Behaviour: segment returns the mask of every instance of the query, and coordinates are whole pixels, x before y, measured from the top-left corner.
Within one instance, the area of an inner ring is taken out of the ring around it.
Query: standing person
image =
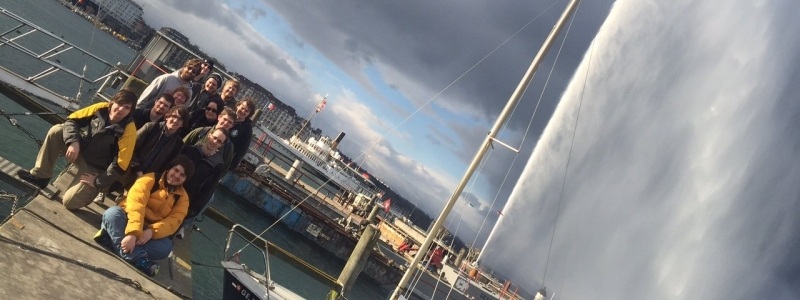
[[[136,105],[137,108],[146,108],[152,106],[155,101],[157,96],[166,93],[171,93],[180,86],[190,88],[189,83],[200,71],[201,60],[197,59],[190,59],[185,62],[183,67],[171,73],[159,76],[153,80],[143,92],[139,98]],[[191,95],[187,95],[187,99],[191,97]]]
[[[208,77],[203,85],[197,84],[193,85],[192,90],[192,99],[189,101],[188,106],[190,113],[205,108],[207,103],[212,101],[217,102],[221,107],[224,103],[217,91],[222,82],[222,77],[216,73],[212,73]]]
[[[193,177],[194,165],[190,159],[180,154],[172,160],[163,174],[155,173],[149,173],[136,180],[124,200],[117,206],[113,206],[104,212],[100,229],[94,238],[96,242],[110,249],[141,271],[150,276],[154,276],[158,273],[159,265],[152,261],[166,258],[172,250],[173,246],[170,236],[174,234],[185,217],[189,206],[190,198],[183,186],[186,180]]]
[[[133,153],[133,149],[136,142],[136,129],[129,116],[136,99],[135,93],[129,90],[122,89],[108,102],[102,102],[94,104],[70,114],[65,122],[51,127],[38,154],[35,166],[30,171],[18,170],[17,176],[41,188],[46,187],[52,176],[54,166],[58,157],[63,154],[71,164],[70,168],[75,175],[62,196],[63,205],[71,211],[89,205],[101,189],[105,189],[128,169]]]
[[[137,129],[141,128],[144,125],[149,122],[156,122],[161,121],[163,117],[172,107],[175,101],[171,94],[162,94],[151,108],[137,108],[133,110],[132,115],[133,121]]]
[[[192,130],[184,137],[184,144],[188,146],[191,145],[195,145],[204,143],[210,131],[215,128],[224,129],[229,132],[233,125],[236,119],[236,112],[228,108],[224,108],[217,118],[217,124],[213,127],[203,127]],[[228,170],[232,160],[234,152],[233,145],[230,139],[226,139],[225,143],[220,150],[225,162],[224,170]]]
[[[188,125],[186,126],[187,132],[199,128],[204,127],[215,126],[222,106],[223,104],[211,101],[207,103],[205,109],[199,110],[194,111],[190,113],[189,118]]]
[[[237,94],[240,87],[240,83],[234,79],[228,79],[224,84],[220,93],[220,96],[225,106],[230,108],[234,110],[236,109],[236,102],[235,95]]]
[[[204,59],[201,64],[200,70],[199,74],[192,79],[191,86],[192,90],[194,90],[194,85],[199,84],[202,82],[202,81],[209,73],[213,71],[214,66],[214,62],[213,61],[208,59]]]
[[[219,150],[227,143],[228,135],[228,130],[218,127],[210,130],[201,144],[194,145],[185,147],[183,153],[195,163],[196,169],[196,175],[190,180],[186,182],[185,187],[191,199],[188,212],[181,228],[175,236],[182,239],[184,235],[184,229],[191,226],[195,217],[203,213],[211,202],[213,194],[218,183],[225,171],[225,159],[223,153]]]
[[[250,118],[255,111],[255,103],[251,98],[247,98],[238,102],[236,109],[236,122],[230,130],[230,138],[233,144],[234,153],[232,159],[229,170],[235,169],[241,162],[247,152],[252,139],[252,121]]]

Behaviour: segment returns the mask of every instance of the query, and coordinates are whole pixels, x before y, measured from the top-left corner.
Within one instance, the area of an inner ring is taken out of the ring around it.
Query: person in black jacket
[[[192,98],[187,104],[190,114],[198,110],[204,109],[209,101],[214,101],[222,105],[223,101],[220,95],[217,91],[222,82],[222,78],[218,73],[210,74],[203,85],[197,83],[192,86]]]
[[[195,217],[203,213],[207,208],[211,202],[216,187],[225,171],[226,164],[222,149],[227,141],[229,132],[223,128],[211,128],[200,144],[192,145],[188,145],[183,149],[183,154],[193,161],[195,165],[195,171],[194,175],[191,179],[184,183],[184,187],[189,195],[190,201],[189,209],[182,226],[176,236],[182,238],[184,234],[184,228],[191,226]]]
[[[230,131],[230,137],[233,144],[233,156],[228,170],[233,170],[240,164],[248,150],[252,137],[252,121],[250,118],[255,111],[255,102],[249,97],[238,102],[236,108],[236,121]]]
[[[206,105],[205,109],[190,112],[188,121],[183,134],[185,136],[188,132],[197,128],[213,126],[217,124],[218,118],[223,106],[221,102],[210,101]]]
[[[162,120],[164,116],[174,104],[175,100],[171,94],[166,93],[159,96],[159,98],[154,102],[154,106],[150,108],[137,108],[131,113],[132,115],[133,121],[137,129],[141,128],[145,124],[149,122],[157,122]]]
[[[182,138],[178,133],[184,126],[184,121],[189,117],[186,109],[179,106],[175,106],[166,113],[162,122],[148,122],[137,131],[137,141],[134,150],[134,156],[131,161],[131,170],[126,173],[125,179],[119,181],[127,188],[138,178],[147,173],[157,173],[165,171],[166,164],[179,154],[180,154],[183,148],[183,143]]]
[[[118,191],[122,196],[122,189],[127,190],[140,177],[144,174],[151,173],[157,173],[165,171],[165,165],[182,152],[183,144],[182,136],[179,133],[184,125],[184,121],[188,115],[185,108],[176,106],[167,111],[164,117],[164,121],[158,122],[148,122],[138,129],[133,156],[131,160],[129,169],[119,178],[118,182],[111,185],[109,191]],[[106,192],[101,192],[94,199],[94,203],[102,203],[106,196]]]

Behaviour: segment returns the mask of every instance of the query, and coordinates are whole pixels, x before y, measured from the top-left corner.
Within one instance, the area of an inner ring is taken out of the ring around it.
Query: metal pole
[[[456,188],[429,232],[425,240],[391,296],[390,299],[397,300],[410,281],[420,261],[425,257],[427,250],[430,246],[466,185],[482,160],[484,154],[487,152],[493,138],[497,136],[500,130],[510,116],[512,111],[519,101],[524,91],[529,84],[538,67],[539,64],[548,51],[550,47],[570,16],[578,6],[579,0],[572,0],[568,5],[551,32],[547,37],[543,45],[534,58],[529,68],[515,90],[489,133],[482,144],[469,166],[466,173]]]

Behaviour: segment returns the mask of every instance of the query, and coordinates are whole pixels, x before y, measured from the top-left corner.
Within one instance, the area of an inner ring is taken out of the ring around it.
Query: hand
[[[123,239],[120,246],[121,250],[125,253],[131,253],[134,248],[136,244],[137,239],[135,235],[128,235],[123,238]]]
[[[139,246],[143,245],[149,241],[152,237],[154,233],[151,228],[148,228],[144,230],[141,236],[141,238],[136,241],[136,245]]]
[[[91,187],[95,188],[95,181],[97,177],[97,175],[95,174],[85,173],[79,176],[80,182],[81,182]]]
[[[77,142],[74,142],[70,143],[66,151],[65,156],[67,160],[71,163],[74,163],[78,157],[78,156],[80,152],[80,144]]]
[[[137,178],[139,178],[143,176],[144,175],[141,171],[137,171],[136,174]]]

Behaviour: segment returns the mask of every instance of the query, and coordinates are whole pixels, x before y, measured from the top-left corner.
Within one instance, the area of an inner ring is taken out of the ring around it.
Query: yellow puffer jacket
[[[165,186],[166,171],[157,182],[154,173],[149,173],[136,180],[128,192],[127,198],[119,204],[127,212],[128,222],[125,231],[126,235],[132,234],[140,239],[144,227],[153,229],[153,239],[165,238],[175,233],[180,226],[187,213],[189,205],[189,196],[181,185],[170,193]],[[159,187],[151,193],[153,186],[157,183]]]

